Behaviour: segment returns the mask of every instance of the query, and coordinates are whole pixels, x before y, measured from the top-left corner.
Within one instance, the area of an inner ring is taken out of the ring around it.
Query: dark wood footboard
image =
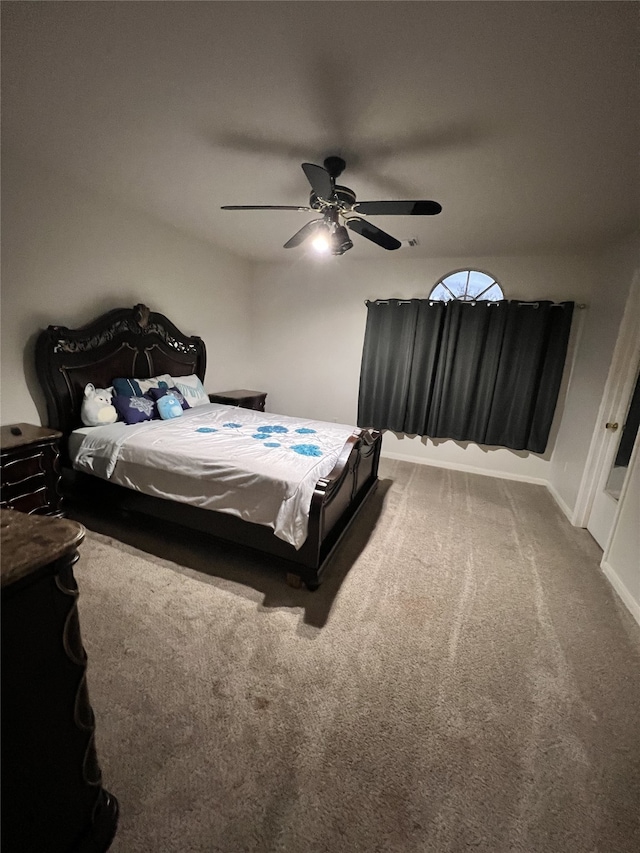
[[[326,562],[365,500],[376,487],[382,436],[380,432],[359,430],[350,437],[333,471],[325,478],[320,479],[314,491],[311,504],[307,539],[298,553],[304,562],[304,571],[300,574],[308,587],[315,588],[319,583]]]

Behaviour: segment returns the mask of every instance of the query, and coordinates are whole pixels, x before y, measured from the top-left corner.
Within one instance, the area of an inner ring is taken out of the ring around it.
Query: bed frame
[[[381,441],[381,432],[356,429],[349,438],[332,472],[316,484],[311,503],[307,540],[299,550],[276,537],[270,528],[244,521],[235,516],[152,497],[72,470],[68,454],[67,440],[71,431],[81,426],[80,411],[85,385],[90,381],[97,387],[109,387],[115,377],[146,378],[164,373],[175,376],[196,374],[204,381],[206,366],[206,348],[201,338],[184,334],[164,316],[139,303],[132,309],[125,308],[112,310],[77,330],[53,325],[40,333],[36,346],[36,369],[47,403],[48,425],[62,432],[61,452],[64,480],[69,496],[96,501],[108,500],[109,504],[130,512],[139,512],[209,534],[221,539],[253,548],[286,561],[288,582],[298,586],[302,581],[309,589],[316,589],[328,560],[366,499],[376,487]]]

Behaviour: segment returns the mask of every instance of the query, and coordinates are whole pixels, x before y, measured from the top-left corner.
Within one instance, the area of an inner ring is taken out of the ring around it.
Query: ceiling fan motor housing
[[[345,186],[335,185],[334,190],[335,199],[351,207],[356,201],[356,196],[353,190]],[[316,193],[312,192],[310,194],[310,206],[315,209],[319,209],[324,206],[326,206],[326,201],[332,201],[330,200],[320,200]]]
[[[338,200],[344,202],[349,205],[353,205],[356,201],[356,196],[353,190],[345,186],[335,185],[335,194]]]

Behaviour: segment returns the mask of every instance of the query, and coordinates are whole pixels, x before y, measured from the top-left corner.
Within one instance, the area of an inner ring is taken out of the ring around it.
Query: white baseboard
[[[577,526],[573,520],[574,516],[573,512],[556,490],[548,481],[545,485],[559,507],[573,526]]]
[[[612,567],[604,559],[601,564],[602,571],[622,601],[638,624],[640,625],[640,604],[629,591]]]
[[[381,457],[386,458],[434,467],[443,468],[505,479],[518,481],[541,485],[548,486],[548,482],[542,478],[537,478],[495,470],[476,467],[459,463],[449,462],[445,463],[421,457],[411,456],[390,452],[382,452]]]

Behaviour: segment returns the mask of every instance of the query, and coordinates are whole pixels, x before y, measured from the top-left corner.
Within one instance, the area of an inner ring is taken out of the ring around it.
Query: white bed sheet
[[[121,423],[77,429],[70,437],[69,447],[73,468],[150,495],[235,515],[252,522],[271,527],[276,536],[299,549],[306,539],[310,504],[316,482],[330,473],[354,428],[348,425],[301,419],[219,404],[210,404],[187,410],[182,417],[165,421],[156,420],[135,425]]]

